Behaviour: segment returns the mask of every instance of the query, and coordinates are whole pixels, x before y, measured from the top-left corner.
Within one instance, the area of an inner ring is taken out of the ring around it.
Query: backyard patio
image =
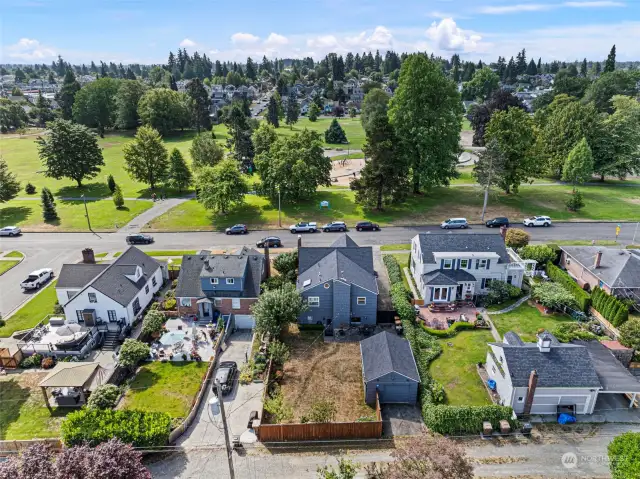
[[[211,323],[200,321],[195,321],[189,318],[172,318],[165,323],[163,333],[158,339],[151,344],[151,354],[154,360],[187,361],[199,359],[208,361],[214,356],[214,345],[220,330],[215,322]],[[219,321],[226,321],[226,317],[221,317]]]
[[[463,321],[475,324],[477,308],[471,304],[465,303],[450,309],[445,306],[439,306],[438,309],[430,308],[429,305],[421,306],[417,306],[419,314],[418,319],[422,321],[426,326],[432,329],[443,330],[449,328],[452,323],[458,321]]]

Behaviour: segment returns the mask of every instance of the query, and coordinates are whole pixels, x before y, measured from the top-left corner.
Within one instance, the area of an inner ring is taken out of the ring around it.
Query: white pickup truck
[[[52,268],[44,268],[32,272],[20,285],[24,290],[38,289],[44,284],[48,281],[53,278],[54,274]]]
[[[313,233],[317,231],[317,222],[301,222],[296,224],[289,227],[291,233],[309,232]]]

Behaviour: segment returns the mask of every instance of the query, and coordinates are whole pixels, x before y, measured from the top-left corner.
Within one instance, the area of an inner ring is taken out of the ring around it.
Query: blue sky
[[[1,63],[48,63],[59,54],[71,62],[106,61],[156,63],[165,61],[169,50],[176,51],[180,46],[206,53],[213,59],[244,61],[247,56],[292,57],[311,56],[318,58],[329,52],[366,51],[372,50],[425,51],[447,56],[457,53],[468,59],[493,61],[498,55],[510,57],[524,47],[530,57],[541,57],[545,60],[604,59],[612,44],[617,44],[618,60],[640,60],[640,0],[402,0],[398,1],[362,0],[300,0],[293,2],[270,0],[251,0],[210,2],[154,0],[81,1],[77,0],[3,0],[1,32]]]

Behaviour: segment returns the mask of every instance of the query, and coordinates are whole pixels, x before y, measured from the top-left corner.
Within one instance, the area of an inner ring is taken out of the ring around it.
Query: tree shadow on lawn
[[[29,388],[24,388],[20,386],[17,379],[11,380],[0,381],[0,389],[2,389],[2,402],[5,403],[0,409],[0,440],[6,439],[8,429],[10,424],[20,419],[20,412],[23,405],[30,397],[30,392]]]
[[[158,382],[161,377],[158,373],[150,369],[143,367],[134,377],[131,383],[132,393],[142,391],[154,386]]]
[[[25,206],[15,207],[10,206],[8,207],[0,208],[0,224],[1,226],[18,224],[28,219],[33,213],[33,209],[29,207]]]
[[[183,197],[192,194],[195,190],[191,188],[184,189],[180,191],[176,188],[159,185],[154,190],[149,187],[140,189],[136,191],[137,199],[151,199],[151,196],[154,192],[159,199],[161,194],[163,194],[168,198]]]
[[[111,196],[111,192],[106,183],[98,182],[94,182],[85,184],[81,187],[71,185],[62,187],[56,191],[55,196],[60,197],[71,197],[80,199],[81,196],[84,195],[89,198],[103,198]]]
[[[222,231],[227,227],[229,227],[239,223],[251,225],[253,227],[265,225],[270,221],[263,215],[263,211],[271,209],[270,207],[262,208],[260,206],[248,204],[246,202],[235,207],[225,215],[211,212],[207,212],[209,221],[215,230]]]

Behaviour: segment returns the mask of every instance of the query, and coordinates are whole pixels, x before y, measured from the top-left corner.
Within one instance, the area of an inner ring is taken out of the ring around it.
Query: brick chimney
[[[268,241],[265,245],[264,249],[265,261],[265,278],[269,278],[270,276],[270,255]]]
[[[92,248],[86,248],[82,250],[83,262],[83,263],[88,264],[96,264],[94,252]]]
[[[595,256],[594,267],[595,268],[600,268],[602,256],[603,254],[601,250],[598,250]]]
[[[504,242],[506,239],[506,235],[508,228],[504,225],[503,224],[500,228],[500,234]]]
[[[523,411],[523,415],[527,416],[530,415],[533,401],[535,393],[537,386],[538,379],[538,375],[536,370],[532,370],[530,374],[527,394]]]

